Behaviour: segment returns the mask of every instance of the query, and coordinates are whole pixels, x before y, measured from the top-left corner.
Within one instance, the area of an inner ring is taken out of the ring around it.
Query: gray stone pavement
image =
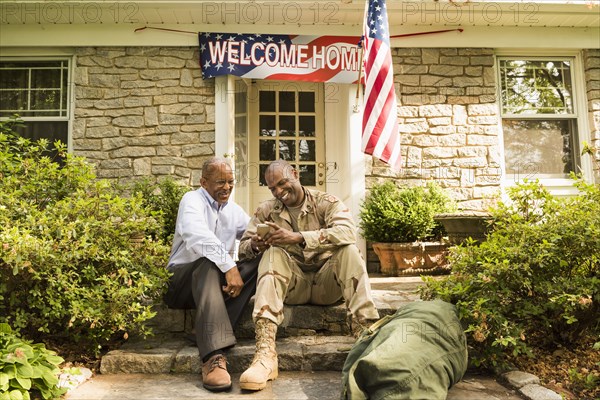
[[[66,400],[136,400],[241,399],[322,400],[339,399],[341,392],[341,371],[325,371],[307,372],[289,371],[280,373],[279,378],[268,384],[266,389],[256,392],[241,391],[238,384],[240,373],[232,374],[233,386],[230,391],[218,393],[208,391],[202,387],[201,380],[198,374],[123,374],[97,375],[77,388],[68,393]],[[493,377],[469,372],[462,381],[450,389],[446,400],[523,400],[516,391],[499,384]]]

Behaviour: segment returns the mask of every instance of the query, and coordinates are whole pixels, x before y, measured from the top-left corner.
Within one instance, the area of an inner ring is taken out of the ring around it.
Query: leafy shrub
[[[47,139],[41,139],[35,142],[19,136],[12,131],[14,127],[20,125],[18,120],[0,121],[0,176],[2,188],[0,205],[3,209],[12,208],[12,218],[26,217],[28,209],[33,207],[42,209],[80,189],[84,189],[95,177],[92,165],[88,163],[81,157],[76,157],[66,152],[66,145],[56,142],[51,146]],[[53,159],[48,156],[52,153],[57,154],[57,159]],[[17,208],[24,205],[30,205],[24,209]]]
[[[171,177],[165,177],[157,183],[153,183],[150,179],[145,178],[135,183],[133,187],[133,193],[140,195],[145,206],[159,214],[161,219],[161,231],[158,237],[166,243],[171,243],[174,233],[180,200],[185,193],[191,190],[191,188],[180,184]]]
[[[60,371],[58,367],[64,360],[54,352],[47,350],[43,344],[33,344],[17,337],[8,324],[0,322],[0,400],[30,399],[30,394],[36,398],[40,395],[45,399],[56,399],[66,392],[66,389],[58,387],[58,375]]]
[[[456,210],[456,205],[436,183],[430,183],[425,187],[415,187],[399,188],[392,182],[387,182],[373,186],[361,205],[360,214],[360,225],[365,239],[374,242],[407,242],[440,239],[443,233],[443,227],[433,219],[435,214],[450,212]]]
[[[581,192],[577,197],[562,199],[553,197],[537,182],[526,182],[508,191],[511,202],[501,203],[492,212],[495,219],[495,228],[486,241],[477,246],[472,242],[451,249],[449,258],[453,271],[447,279],[438,281],[429,278],[421,296],[426,299],[439,298],[456,304],[472,345],[474,363],[489,366],[502,365],[509,355],[528,354],[532,345],[549,346],[555,343],[573,343],[585,330],[598,329],[600,322],[600,192],[600,186],[587,184],[580,180],[575,183]]]
[[[151,304],[161,298],[167,279],[165,267],[170,247],[150,237],[162,228],[139,196],[123,197],[106,180],[96,180],[92,166],[83,159],[67,153],[64,144],[54,144],[58,160],[48,158],[48,142],[44,140],[34,142],[19,137],[11,131],[10,122],[2,122],[0,128],[0,322],[9,322],[15,330],[31,339],[50,336],[65,340],[74,340],[97,349],[98,344],[111,338],[117,332],[149,332],[143,323],[153,316]],[[140,242],[134,242],[129,238],[140,233],[147,236]]]

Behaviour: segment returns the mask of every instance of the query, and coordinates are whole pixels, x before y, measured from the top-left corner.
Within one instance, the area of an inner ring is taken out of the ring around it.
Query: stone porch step
[[[327,307],[306,305],[298,306],[286,306],[284,323],[278,328],[277,343],[281,371],[340,371],[349,350],[354,342],[353,338],[349,336],[346,324],[346,312],[342,304]],[[119,349],[111,351],[102,358],[100,370],[102,374],[131,373],[199,373],[202,364],[196,347],[188,338],[192,329],[193,313],[189,310],[170,310],[164,307],[154,319],[154,329],[156,335],[144,340],[133,338]],[[370,276],[373,297],[381,317],[393,313],[404,304],[419,300],[417,288],[423,284],[421,277],[394,277]],[[254,352],[254,326],[251,319],[251,303],[235,332],[238,343],[228,354],[229,368],[230,372],[242,372],[250,365]]]
[[[346,324],[346,312],[342,303],[327,307],[307,305],[291,306],[286,306],[284,310],[284,321],[279,328],[278,335],[282,337],[319,334],[328,335],[344,335],[349,333]],[[423,284],[421,277],[395,277],[373,276],[370,279],[374,301],[381,317],[393,313],[403,304],[418,300],[417,287]],[[163,305],[156,308],[157,315],[149,324],[157,335],[165,333],[191,333],[193,329],[194,310],[181,310],[169,309]],[[253,301],[252,299],[235,331],[236,338],[254,338],[254,327],[251,317]]]
[[[199,357],[197,348],[190,342],[181,338],[155,338],[148,341],[126,344],[121,349],[112,351],[103,357],[100,370],[101,374],[136,373],[156,374],[161,373],[201,373],[201,361]],[[345,358],[355,340],[350,336],[302,336],[282,338],[277,340],[277,347],[280,371],[341,371]],[[251,363],[255,351],[254,341],[249,339],[239,340],[237,345],[228,352],[228,371],[233,372],[243,372]]]

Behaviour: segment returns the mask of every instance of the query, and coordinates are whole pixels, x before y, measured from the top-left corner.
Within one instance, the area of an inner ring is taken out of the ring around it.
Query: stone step
[[[327,307],[310,305],[288,306],[284,308],[284,320],[278,331],[280,337],[320,334],[327,335],[344,335],[348,333],[348,329],[346,325],[346,311],[342,303]],[[393,277],[371,276],[370,279],[374,301],[381,317],[393,313],[403,304],[418,300],[417,288],[423,284],[421,277]],[[156,334],[171,333],[191,333],[193,329],[194,310],[174,310],[162,305],[156,308],[157,315],[149,324]],[[254,327],[251,317],[253,301],[252,299],[235,331],[236,338],[254,338]]]
[[[332,306],[316,306],[306,305],[285,307],[285,318],[277,333],[277,346],[281,371],[309,371],[324,370],[339,371],[354,340],[349,334],[346,324],[346,312],[342,303]],[[156,334],[146,339],[132,338],[118,350],[111,351],[102,358],[100,370],[102,374],[130,373],[199,373],[201,363],[196,346],[190,340],[192,330],[193,310],[171,310],[166,308],[159,309],[159,315],[153,319],[153,327]],[[417,288],[424,284],[419,277],[392,277],[370,276],[372,295],[381,317],[393,313],[404,304],[419,300]],[[230,372],[241,372],[247,368],[254,354],[254,327],[251,317],[251,303],[234,333],[239,343],[229,352],[228,359]]]
[[[117,350],[111,351],[102,358],[100,370],[101,374],[136,373],[154,374],[163,373],[201,373],[201,362],[196,346],[186,339],[170,337],[156,337],[142,342],[128,343]],[[345,358],[355,340],[350,336],[330,336],[316,335],[281,338],[277,340],[277,347],[279,362],[279,369],[283,371],[341,371]],[[228,370],[233,373],[242,372],[251,364],[255,349],[254,340],[246,339],[238,341],[237,345],[228,352]]]

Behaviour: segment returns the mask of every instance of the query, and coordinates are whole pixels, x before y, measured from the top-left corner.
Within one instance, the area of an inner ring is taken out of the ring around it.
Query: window
[[[70,113],[69,78],[69,60],[42,60],[32,61],[10,60],[0,60],[0,118],[5,119],[16,114],[25,121],[25,127],[19,129],[19,133],[26,137],[33,139],[46,138],[52,141],[59,140],[64,143],[68,143],[68,125]]]
[[[581,111],[577,110],[574,89],[574,58],[549,57],[544,59],[538,58],[499,58],[499,77],[501,96],[501,111],[504,140],[505,168],[507,177],[515,182],[525,178],[534,179],[553,179],[567,178],[570,172],[578,172],[580,165],[579,159],[578,115]]]
[[[252,211],[260,202],[272,198],[272,194],[267,190],[264,174],[270,162],[280,159],[285,160],[295,167],[298,172],[301,184],[309,188],[326,191],[327,163],[325,157],[325,125],[324,116],[325,104],[324,87],[323,83],[291,81],[253,80],[248,88],[248,149],[249,159],[247,173],[249,185],[249,204]]]
[[[288,161],[298,169],[302,185],[312,187],[323,184],[318,175],[316,124],[317,116],[315,91],[287,90],[259,90],[258,110],[260,185],[265,187],[264,174],[267,167],[271,161],[279,159]]]

